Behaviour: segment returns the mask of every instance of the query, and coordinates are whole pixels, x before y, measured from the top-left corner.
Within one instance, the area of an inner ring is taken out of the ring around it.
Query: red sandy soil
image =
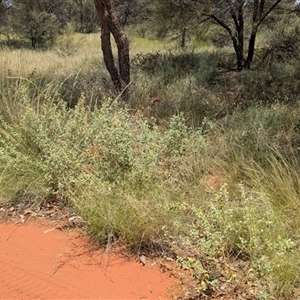
[[[175,285],[175,279],[168,274],[161,271],[158,262],[148,261],[144,265],[125,255],[117,254],[92,247],[87,238],[78,232],[69,230],[62,231],[37,223],[31,223],[23,225],[19,225],[0,223],[0,299],[61,299],[162,299],[169,299],[168,294]]]

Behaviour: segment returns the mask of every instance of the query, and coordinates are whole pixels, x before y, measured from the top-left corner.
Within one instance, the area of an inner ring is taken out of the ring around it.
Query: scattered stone
[[[18,196],[18,198],[8,202],[0,203],[0,220],[12,222],[16,224],[24,223],[25,221],[35,219],[43,219],[53,221],[58,224],[56,229],[61,229],[82,228],[86,226],[86,222],[82,218],[76,214],[75,208],[68,206],[64,206],[57,201],[50,202],[46,202],[41,199],[38,199],[31,194],[26,194]]]

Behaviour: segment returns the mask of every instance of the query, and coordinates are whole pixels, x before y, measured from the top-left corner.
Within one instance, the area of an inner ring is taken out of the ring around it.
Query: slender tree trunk
[[[232,37],[233,44],[236,56],[237,63],[237,67],[238,71],[241,71],[243,69],[244,63],[243,46],[243,45],[239,43],[239,41],[235,38],[237,37]]]
[[[185,48],[186,42],[186,36],[187,28],[185,27],[184,26],[182,30],[181,43],[181,49],[183,50]]]
[[[257,32],[260,25],[265,19],[275,8],[282,0],[278,0],[274,2],[272,6],[266,11],[264,13],[265,7],[265,0],[254,0],[253,4],[254,8],[253,7],[252,24],[252,29],[249,42],[247,59],[246,60],[245,65],[245,69],[250,69],[254,55],[255,49],[255,45]]]
[[[83,0],[80,0],[80,25],[81,29],[80,27],[80,32],[84,32],[85,34],[84,23],[84,13],[83,4]]]
[[[254,55],[255,46],[256,34],[256,30],[253,30],[250,37],[248,49],[248,53],[247,58],[245,64],[245,69],[250,69]]]
[[[239,47],[239,55],[241,62],[243,68],[244,66],[244,61],[245,63],[244,54],[244,17],[243,13],[244,7],[244,1],[242,0],[243,1],[239,1],[237,16],[237,24],[236,28],[237,32],[237,36]]]
[[[236,30],[233,33],[233,30],[224,22],[216,16],[213,14],[203,14],[213,19],[215,22],[226,30],[230,36],[233,43],[233,46],[235,51],[237,63],[237,67],[240,72],[243,69],[244,65],[244,37],[243,33],[244,29],[244,26],[243,19],[240,26],[234,12],[232,10],[232,18],[234,21]],[[243,18],[242,15],[241,18]]]
[[[121,79],[125,85],[123,88],[130,83],[130,63],[129,48],[129,44],[128,39],[123,30],[120,24],[113,6],[113,2],[110,0],[107,5],[107,10],[109,18],[109,20],[110,30],[115,40],[118,50],[119,70]]]
[[[237,59],[237,66],[239,71],[241,71],[244,67],[244,60],[245,62],[244,55],[244,20],[243,11],[244,1],[242,0],[238,0],[236,6],[230,5],[231,18],[232,18],[234,25],[234,30],[231,31],[231,36],[233,43]]]
[[[238,71],[241,71],[244,67],[244,59],[243,50],[241,46],[239,44],[238,49],[236,52],[237,62]]]
[[[100,18],[101,26],[101,45],[105,64],[108,71],[115,87],[118,92],[123,92],[124,99],[128,99],[128,86],[130,83],[130,67],[129,44],[127,37],[124,32],[121,26],[117,17],[114,9],[113,0],[94,0],[95,6],[98,14]],[[118,49],[118,67],[116,66],[113,55],[111,43],[111,33],[115,41]]]
[[[32,36],[31,39],[31,45],[33,49],[36,49],[36,38]]]
[[[118,70],[115,64],[112,50],[111,41],[111,35],[108,24],[106,22],[102,22],[101,31],[101,47],[106,67],[110,75],[112,81],[117,91],[120,92],[122,89],[122,81]]]

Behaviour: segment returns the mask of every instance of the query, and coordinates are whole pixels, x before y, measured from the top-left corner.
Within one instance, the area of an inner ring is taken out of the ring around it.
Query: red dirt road
[[[169,274],[161,272],[157,265],[147,261],[145,266],[130,259],[113,253],[103,253],[103,250],[92,251],[86,239],[75,232],[54,230],[47,226],[29,223],[21,226],[0,223],[0,299],[35,299],[98,299],[168,299],[167,292],[171,290],[175,280]]]

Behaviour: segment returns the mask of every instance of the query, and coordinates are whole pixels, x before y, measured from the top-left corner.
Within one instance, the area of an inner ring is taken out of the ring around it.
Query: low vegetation
[[[298,54],[283,56],[281,60],[270,54],[266,65],[261,66],[267,55],[264,51],[252,70],[237,73],[229,70],[235,63],[234,55],[229,49],[210,46],[198,49],[188,45],[185,51],[170,51],[170,45],[155,41],[149,53],[149,40],[131,37],[133,52],[131,98],[126,104],[115,94],[107,73],[100,62],[99,37],[67,34],[59,44],[46,51],[12,50],[5,47],[1,48],[0,121],[0,201],[20,201],[22,194],[29,192],[35,195],[35,202],[56,201],[74,206],[87,222],[89,233],[105,244],[117,240],[136,253],[163,255],[173,259],[193,277],[194,286],[193,296],[210,297],[226,296],[235,299],[295,299],[299,296],[299,265],[300,193],[299,187],[300,169],[299,157],[300,137],[299,83],[300,67]]]

